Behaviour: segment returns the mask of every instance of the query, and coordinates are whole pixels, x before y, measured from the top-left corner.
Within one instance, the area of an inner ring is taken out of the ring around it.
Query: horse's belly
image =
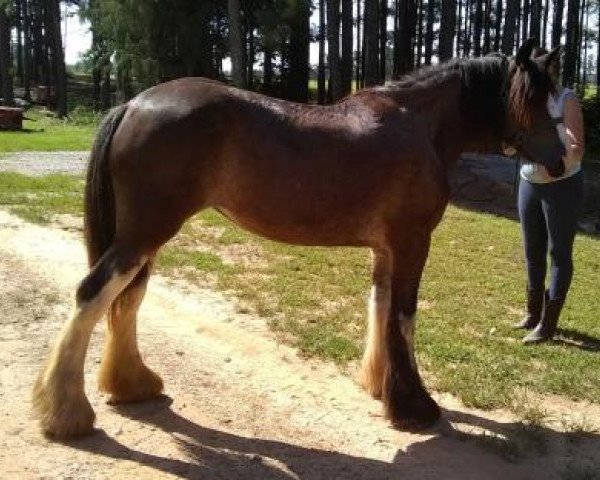
[[[275,208],[270,212],[241,209],[232,210],[225,207],[217,207],[218,211],[244,229],[261,236],[277,241],[296,245],[315,246],[365,246],[371,244],[372,228],[365,224],[365,220],[350,218],[345,215],[333,215],[328,218],[318,214],[311,215],[290,211],[284,213]]]

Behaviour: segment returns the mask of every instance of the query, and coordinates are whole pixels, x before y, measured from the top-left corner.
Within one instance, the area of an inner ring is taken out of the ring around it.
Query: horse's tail
[[[101,122],[91,153],[88,167],[85,187],[84,210],[84,234],[89,266],[93,266],[112,243],[115,233],[115,207],[112,184],[108,168],[108,152],[112,138],[122,119],[127,109],[127,104],[123,104],[112,109]]]

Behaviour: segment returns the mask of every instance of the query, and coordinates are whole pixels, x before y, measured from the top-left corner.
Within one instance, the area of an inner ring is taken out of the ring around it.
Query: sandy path
[[[154,276],[141,313],[140,342],[146,361],[164,377],[167,395],[158,401],[116,409],[107,405],[96,391],[95,377],[101,353],[102,327],[93,336],[86,366],[87,391],[98,416],[96,434],[65,445],[44,440],[30,414],[29,393],[35,375],[69,309],[73,288],[85,270],[84,253],[77,233],[29,225],[0,210],[0,461],[2,478],[94,478],[289,479],[387,479],[561,479],[564,471],[589,470],[599,461],[600,437],[592,433],[575,441],[548,427],[543,432],[548,451],[529,454],[517,462],[506,461],[500,453],[504,441],[507,448],[518,439],[511,438],[515,419],[507,412],[480,412],[465,409],[450,396],[436,396],[444,408],[446,422],[426,434],[408,434],[395,431],[381,418],[380,404],[363,393],[350,378],[331,365],[299,359],[294,350],[277,344],[260,319],[236,314],[230,302],[214,292],[195,290]],[[482,434],[495,436],[496,449],[485,448]],[[588,407],[588,417],[598,415],[597,407]]]

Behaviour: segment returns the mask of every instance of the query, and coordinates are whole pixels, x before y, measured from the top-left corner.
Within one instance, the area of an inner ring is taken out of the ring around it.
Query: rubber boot
[[[544,301],[544,290],[535,290],[527,289],[527,312],[524,318],[519,322],[514,324],[512,328],[521,329],[526,329],[530,330],[536,327],[540,323]]]
[[[536,328],[522,340],[526,344],[542,343],[551,340],[554,336],[561,311],[565,301],[565,297],[550,299],[547,291],[545,295],[544,307],[541,321],[539,323]]]

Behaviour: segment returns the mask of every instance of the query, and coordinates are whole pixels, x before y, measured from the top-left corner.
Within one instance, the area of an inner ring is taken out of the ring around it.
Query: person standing
[[[533,330],[524,337],[523,342],[527,344],[541,343],[552,339],[573,277],[573,262],[572,255],[578,220],[583,203],[583,175],[581,164],[584,151],[584,129],[582,109],[578,98],[571,89],[560,87],[560,51],[556,49],[549,53],[539,48],[533,56],[546,56],[545,61],[556,91],[547,101],[551,117],[564,119],[557,126],[567,152],[563,160],[566,172],[560,177],[551,177],[542,164],[526,163],[521,166],[518,199],[518,208],[525,254],[527,277],[527,315],[515,327]],[[551,260],[549,286],[545,286],[548,253]]]

